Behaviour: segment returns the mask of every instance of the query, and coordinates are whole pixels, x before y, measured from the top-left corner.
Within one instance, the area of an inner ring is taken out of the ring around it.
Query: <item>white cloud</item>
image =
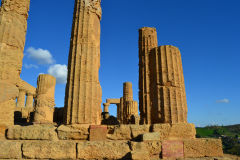
[[[36,65],[32,64],[24,64],[24,66],[26,69],[30,69],[33,68],[37,69],[40,68]]]
[[[225,98],[223,99],[218,100],[215,102],[220,103],[229,103],[230,101],[230,100]]]
[[[67,67],[66,65],[56,64],[55,65],[51,65],[48,70],[48,74],[49,74],[55,77],[56,79],[57,84],[65,84],[67,81]]]
[[[50,52],[48,50],[40,49],[42,48],[36,49],[32,47],[30,47],[26,50],[27,56],[28,58],[37,62],[38,64],[43,65],[47,64],[51,64],[55,63],[55,61],[52,56]]]

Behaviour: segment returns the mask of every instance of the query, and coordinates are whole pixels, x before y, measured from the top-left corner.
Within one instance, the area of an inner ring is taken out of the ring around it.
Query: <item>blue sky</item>
[[[134,99],[138,101],[138,29],[145,26],[153,27],[157,27],[159,45],[173,45],[180,48],[182,55],[188,106],[189,111],[188,116],[189,122],[194,123],[198,126],[217,124],[222,125],[240,123],[240,82],[240,66],[239,62],[240,56],[240,9],[240,0],[234,0],[158,0],[102,0],[103,16],[101,24],[102,29],[101,40],[101,57],[100,80],[103,91],[103,102],[108,98],[118,98],[122,96],[122,87],[124,82],[129,81],[133,83]],[[74,0],[32,0],[29,18],[24,60],[23,61],[22,79],[35,86],[39,73],[50,73],[58,77],[58,82],[63,84],[56,85],[56,106],[61,108],[64,104],[65,87],[64,80],[68,57]],[[111,114],[116,114],[116,106],[112,105],[110,109]]]

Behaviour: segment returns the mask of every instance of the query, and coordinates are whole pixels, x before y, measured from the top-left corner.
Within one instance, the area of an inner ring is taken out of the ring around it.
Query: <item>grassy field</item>
[[[240,155],[240,125],[233,125],[229,126],[209,126],[201,128],[196,128],[197,132],[197,137],[200,138],[221,138],[223,143],[223,147],[224,153],[239,155]]]

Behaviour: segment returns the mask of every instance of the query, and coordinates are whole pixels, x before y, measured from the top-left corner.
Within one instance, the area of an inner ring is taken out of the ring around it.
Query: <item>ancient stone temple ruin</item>
[[[138,107],[138,102],[133,100],[133,96],[132,83],[130,82],[125,82],[123,85],[123,97],[122,97],[119,99],[107,99],[105,104],[103,102],[104,110],[102,114],[103,118],[102,124],[108,124],[106,125],[117,124],[139,124]],[[109,113],[109,108],[110,104],[116,104],[117,106],[117,118],[114,123],[114,119],[111,119]]]
[[[2,0],[2,5],[0,11],[0,115],[0,159],[82,159],[86,160],[95,159],[103,160],[104,159],[145,160],[199,158],[213,160],[223,156],[221,139],[197,139],[194,124],[187,123],[187,105],[181,55],[179,49],[173,46],[158,46],[156,29],[146,27],[139,29],[139,108],[137,101],[133,99],[132,83],[126,81],[123,85],[122,97],[107,99],[102,112],[101,107],[101,101],[102,93],[98,75],[100,64],[100,22],[102,14],[100,0],[75,0],[75,7],[74,11],[68,65],[68,76],[66,88],[64,108],[55,108],[55,99],[54,99],[56,80],[53,76],[41,73],[37,79],[37,88],[33,87],[26,82],[20,79],[28,13],[30,0]],[[117,106],[117,117],[110,116],[109,109],[111,103]]]

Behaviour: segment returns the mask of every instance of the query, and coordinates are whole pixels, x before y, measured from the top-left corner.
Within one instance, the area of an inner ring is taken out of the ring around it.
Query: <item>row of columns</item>
[[[34,94],[27,91],[23,89],[19,89],[19,94],[17,100],[17,107],[24,108],[24,107],[28,108],[32,108],[33,106],[34,98]],[[26,97],[27,95],[27,99]]]
[[[106,103],[103,103],[104,109],[104,119],[106,119],[110,116],[109,113],[109,108],[110,104],[116,104],[117,106],[117,120],[122,124],[126,124],[139,123],[135,121],[137,120],[131,120],[134,119],[139,119],[138,116],[138,102],[133,100],[133,96],[132,83],[128,82],[125,82],[123,85],[123,97],[122,97],[119,99],[113,99],[111,103],[111,99],[108,99]]]

